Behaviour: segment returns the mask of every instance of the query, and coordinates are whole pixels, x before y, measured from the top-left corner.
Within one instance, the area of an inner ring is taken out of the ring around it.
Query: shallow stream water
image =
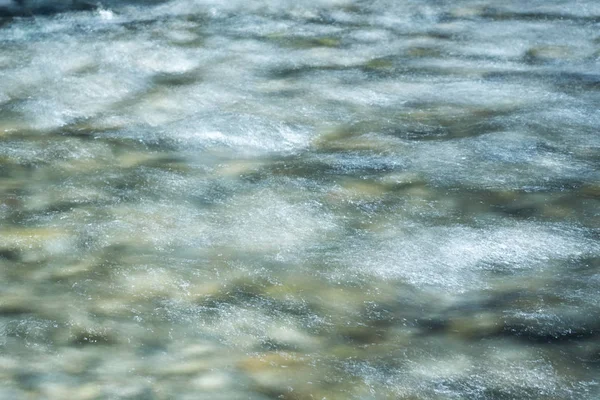
[[[599,1],[466,1],[236,0],[109,1],[100,6],[82,1],[0,0],[0,399],[338,399],[599,399],[600,391],[600,5]]]

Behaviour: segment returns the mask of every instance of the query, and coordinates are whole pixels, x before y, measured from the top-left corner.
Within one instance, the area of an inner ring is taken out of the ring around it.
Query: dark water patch
[[[284,48],[301,49],[320,48],[318,47],[331,48],[340,48],[343,42],[338,37],[303,37],[301,36],[295,37],[287,35],[271,35],[264,38]]]
[[[153,83],[157,85],[161,85],[169,87],[173,87],[191,85],[200,82],[202,78],[199,71],[190,71],[183,73],[163,73],[155,75],[152,78]]]
[[[578,309],[576,305],[567,305],[567,300],[548,293],[533,293],[527,290],[493,294],[490,298],[471,303],[465,303],[436,313],[429,317],[417,319],[417,325],[426,334],[447,334],[456,335],[466,340],[475,339],[508,338],[543,345],[550,345],[575,342],[595,341],[600,333],[600,326],[594,321],[593,312],[584,306]]]
[[[15,262],[20,261],[21,257],[19,251],[12,249],[2,248],[4,249],[0,249],[0,258],[1,258],[7,261]]]
[[[286,67],[280,67],[274,68],[266,72],[267,76],[272,79],[298,79],[305,75],[310,74],[317,72],[329,72],[342,71],[350,69],[352,67],[338,66],[330,65],[332,66],[318,66]]]
[[[556,182],[552,185],[545,184],[543,189],[538,191],[520,190],[476,190],[465,188],[458,190],[454,188],[445,192],[447,197],[455,200],[457,214],[463,217],[475,218],[478,213],[487,211],[519,219],[533,219],[541,221],[562,221],[566,219],[578,220],[577,215],[582,212],[583,204],[577,190],[581,185],[570,187],[574,182]]]
[[[431,65],[419,61],[419,59],[437,58],[444,55],[433,47],[413,47],[401,56],[394,56],[376,57],[364,63],[349,65],[312,65],[276,67],[264,72],[267,78],[274,79],[302,79],[314,76],[324,75],[347,72],[360,72],[364,74],[363,79],[387,79],[394,78],[399,79],[403,78],[410,79],[444,77],[460,79],[466,76],[486,74],[485,69],[455,66]]]
[[[215,294],[201,299],[199,304],[203,307],[211,309],[218,309],[223,305],[244,305],[254,303],[262,299],[261,295],[264,289],[264,285],[270,285],[266,281],[261,284],[250,281],[243,281],[236,283],[228,284]]]
[[[410,59],[429,58],[435,58],[442,57],[443,53],[440,47],[432,46],[415,46],[413,47],[409,47],[405,52],[405,56]]]
[[[115,126],[104,126],[95,119],[93,118],[85,118],[72,121],[68,124],[52,130],[49,134],[62,135],[85,140],[86,139],[97,140],[100,135],[114,133],[119,131],[121,127]]]
[[[587,341],[597,341],[600,336],[600,325],[590,326],[582,326],[576,322],[572,325],[561,328],[546,326],[534,326],[527,324],[521,324],[515,321],[510,321],[504,326],[503,335],[532,343],[543,345],[551,345],[565,343]]]
[[[3,0],[0,4],[0,17],[13,17],[17,16],[24,17],[33,17],[37,15],[43,16],[69,12],[88,11],[99,9],[103,6],[110,7],[128,5],[143,5],[147,6],[154,5],[164,2],[164,0],[129,0],[125,1],[109,0],[105,1],[101,4],[88,0],[64,0],[60,1],[46,0]]]
[[[6,157],[2,157],[0,160],[0,178],[5,179],[6,189],[1,191],[6,195],[5,200],[11,202],[11,198],[15,200],[24,192],[18,188],[20,182],[19,179],[31,179],[36,172],[36,168],[40,166],[39,164],[31,162],[24,162],[17,159]],[[12,187],[11,183],[17,186],[17,188]]]
[[[224,204],[236,194],[236,191],[230,187],[219,182],[209,182],[206,187],[193,194],[189,197],[189,201],[193,204],[204,209],[218,206]],[[251,178],[250,181],[254,181]]]
[[[3,299],[0,303],[0,317],[21,317],[25,314],[30,314],[35,312],[35,307],[33,307],[29,304],[26,304],[24,299],[12,299],[9,297]]]
[[[432,140],[466,138],[502,130],[504,126],[503,118],[513,112],[487,109],[447,109],[443,107],[435,107],[417,106],[399,117],[400,125],[397,129],[390,132],[391,135],[414,140]]]
[[[96,9],[98,6],[93,2],[85,0],[69,0],[57,2],[53,1],[19,0],[4,0],[0,5],[0,17],[4,17],[23,16],[27,17],[37,15],[48,15],[70,11],[87,11]]]
[[[15,378],[19,386],[27,390],[31,390],[37,388],[42,382],[44,378],[42,374],[27,372],[21,372],[16,375]]]
[[[203,308],[214,310],[219,310],[234,306],[262,311],[267,315],[283,320],[290,317],[297,318],[309,318],[317,313],[316,304],[312,306],[291,293],[283,298],[275,298],[269,295],[269,287],[273,284],[266,283],[270,286],[254,285],[249,282],[238,283],[234,282],[226,285],[216,293],[200,298],[197,303]]]
[[[370,60],[361,67],[366,73],[372,72],[376,72],[381,73],[390,72],[390,73],[394,71],[396,67],[395,57],[386,57],[380,57],[374,58]]]
[[[70,340],[70,344],[77,347],[92,346],[107,346],[114,345],[118,343],[117,339],[115,335],[104,328],[100,328],[96,330],[77,329],[73,332]]]
[[[447,104],[432,104],[408,103],[403,105],[402,110],[389,110],[385,118],[359,121],[347,127],[339,129],[318,139],[325,146],[342,148],[349,138],[371,133],[389,135],[400,139],[421,141],[436,140],[451,140],[478,136],[499,131],[506,129],[506,118],[509,116],[513,117],[516,112],[523,112],[512,109],[494,109],[460,106],[454,106]],[[364,148],[369,149],[366,143]],[[372,138],[370,142],[376,142]]]
[[[328,181],[344,175],[353,173],[344,169],[343,159],[340,164],[301,154],[284,157],[277,157],[272,160],[265,166],[261,168],[255,173],[248,174],[245,179],[256,182],[280,176],[294,177],[319,181]],[[370,164],[353,167],[353,170],[359,169],[365,174],[380,172],[384,167]]]
[[[539,64],[547,64],[556,62],[560,62],[564,60],[569,61],[570,51],[569,47],[563,46],[546,46],[544,47],[537,47],[531,48],[524,53],[523,60],[527,63],[534,65]]]
[[[386,331],[383,329],[365,324],[353,326],[347,326],[336,330],[336,335],[341,338],[342,341],[356,345],[368,345],[380,343],[386,340]]]
[[[480,15],[483,18],[491,19],[497,21],[549,21],[570,21],[575,23],[592,24],[600,22],[600,16],[596,15],[583,16],[579,15],[567,14],[548,12],[519,12],[506,9],[490,7],[485,7]]]
[[[7,9],[4,9],[0,8],[0,29],[3,29],[10,26],[12,24],[14,16],[12,14],[8,14]]]
[[[600,76],[595,74],[564,71],[557,71],[551,70],[545,71],[500,71],[488,72],[483,74],[483,78],[493,81],[515,81],[524,83],[536,80],[544,84],[553,85],[564,90],[571,90],[575,92],[579,90],[596,90],[600,88]]]
[[[584,277],[588,276],[592,278],[595,274],[600,273],[600,257],[585,257],[578,259],[570,260],[567,269],[573,272],[573,278]],[[591,234],[591,239],[598,239],[595,235]]]

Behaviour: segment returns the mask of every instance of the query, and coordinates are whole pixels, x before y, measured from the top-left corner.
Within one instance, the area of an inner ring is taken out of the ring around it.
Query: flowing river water
[[[600,3],[594,0],[544,1],[240,0],[107,1],[100,5],[80,1],[0,0],[0,399],[338,399],[600,399]]]

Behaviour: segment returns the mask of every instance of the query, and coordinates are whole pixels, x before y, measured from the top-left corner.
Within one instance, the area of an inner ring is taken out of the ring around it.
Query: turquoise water
[[[91,3],[0,0],[0,399],[595,399],[600,397],[600,167],[600,5],[593,1],[485,2],[311,0],[307,1],[144,1]]]

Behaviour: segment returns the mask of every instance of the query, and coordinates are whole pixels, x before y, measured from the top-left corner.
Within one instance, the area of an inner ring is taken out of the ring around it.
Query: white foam
[[[351,266],[352,270],[361,274],[373,275],[386,279],[399,279],[419,287],[437,287],[453,292],[460,292],[486,286],[487,273],[491,268],[514,273],[521,271],[543,271],[551,260],[564,260],[600,254],[600,245],[585,237],[585,231],[554,224],[516,223],[510,225],[482,228],[471,228],[462,226],[446,227],[409,226],[403,225],[391,226],[381,233],[364,242],[360,239],[351,245],[351,249],[341,261]]]

